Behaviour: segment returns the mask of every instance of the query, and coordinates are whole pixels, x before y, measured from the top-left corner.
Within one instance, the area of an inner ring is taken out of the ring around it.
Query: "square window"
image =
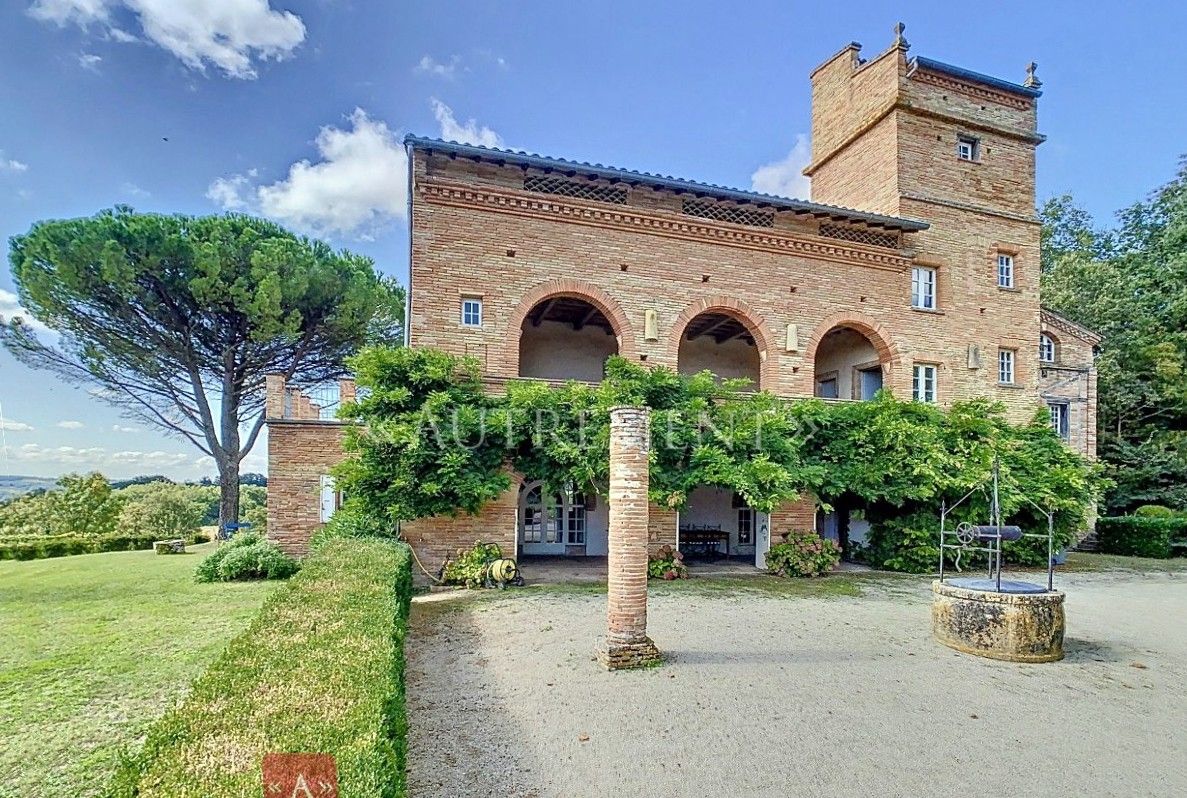
[[[936,272],[935,268],[915,267],[912,270],[912,307],[922,309],[934,310],[936,306]]]
[[[920,402],[935,403],[937,399],[937,380],[938,366],[931,364],[915,364],[913,374],[913,399]]]
[[[482,300],[478,298],[467,298],[463,297],[461,307],[461,322],[463,326],[478,327],[482,326]]]
[[[971,161],[978,161],[980,153],[979,140],[973,136],[958,136],[957,143],[957,155],[960,160]]]
[[[1001,349],[999,352],[999,383],[1004,384],[1014,384],[1015,380],[1015,354],[1014,350]]]
[[[1012,255],[1004,254],[999,254],[997,258],[997,283],[1000,288],[1015,288],[1014,273],[1014,259]]]
[[[1067,440],[1069,437],[1069,405],[1065,403],[1059,403],[1053,402],[1048,404],[1051,416],[1052,426],[1062,440]]]

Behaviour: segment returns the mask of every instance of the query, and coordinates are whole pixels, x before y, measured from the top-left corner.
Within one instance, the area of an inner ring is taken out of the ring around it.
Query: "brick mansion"
[[[1095,334],[1042,307],[1040,292],[1040,224],[1036,215],[1035,165],[1040,87],[1033,63],[1020,84],[910,54],[900,25],[889,48],[866,59],[857,43],[844,46],[812,71],[811,199],[791,199],[643,172],[409,135],[411,249],[407,344],[474,357],[492,392],[515,379],[599,381],[609,355],[690,374],[707,369],[781,396],[862,402],[884,387],[900,398],[940,404],[986,396],[1005,405],[1012,422],[1027,422],[1043,407],[1068,446],[1090,457],[1096,454]],[[519,484],[476,515],[405,522],[402,534],[427,565],[478,538],[498,543],[507,554],[606,555],[608,502],[583,485],[551,492],[541,484]],[[340,500],[328,475],[341,455],[342,425],[326,410],[335,403],[269,378],[266,413],[269,433],[268,536],[299,551]],[[759,514],[730,491],[703,485],[679,512],[652,505],[648,514],[649,544],[682,546],[691,540],[761,565],[773,532],[808,528],[844,543],[862,541],[864,520],[842,508],[825,515],[808,500]],[[354,385],[344,381],[340,399],[350,400]]]

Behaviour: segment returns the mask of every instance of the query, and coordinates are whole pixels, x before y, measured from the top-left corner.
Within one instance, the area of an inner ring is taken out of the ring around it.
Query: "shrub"
[[[395,527],[372,515],[359,501],[349,499],[334,514],[329,522],[319,529],[312,537],[311,548],[317,548],[331,540],[342,538],[397,538]]]
[[[196,533],[205,513],[205,498],[201,489],[188,486],[158,482],[127,489],[122,493],[125,502],[119,517],[119,530],[152,536],[157,540],[180,538],[190,538]]]
[[[1187,518],[1174,516],[1164,517],[1121,516],[1099,519],[1097,523],[1097,539],[1099,552],[1112,554],[1158,558],[1167,558],[1173,555],[1173,544],[1187,542]]]
[[[461,584],[468,588],[480,587],[484,584],[487,570],[490,563],[502,557],[501,548],[496,544],[478,541],[469,549],[458,549],[456,559],[447,559],[442,568],[442,581],[447,584]]]
[[[1148,518],[1171,518],[1176,516],[1175,510],[1162,505],[1148,504],[1140,506],[1134,510],[1134,515],[1139,517]]]
[[[684,564],[682,553],[665,544],[655,553],[649,556],[648,571],[649,578],[655,578],[669,580],[688,578],[688,567]]]
[[[196,582],[234,581],[256,579],[281,579],[293,575],[300,567],[298,561],[282,552],[278,546],[254,533],[238,535],[209,555],[199,564],[195,572]]]
[[[27,560],[93,553],[146,550],[151,549],[154,541],[161,539],[151,534],[118,532],[97,537],[73,534],[51,535],[26,535],[0,539],[0,559]],[[198,533],[188,538],[194,543],[207,542],[208,536]]]
[[[787,577],[810,577],[822,575],[832,570],[840,561],[840,548],[832,540],[821,537],[812,531],[800,531],[794,530],[783,534],[784,542],[771,547],[766,556],[767,567],[774,574]]]
[[[185,699],[149,727],[141,751],[123,758],[106,790],[105,798],[172,798],[177,795],[222,798],[259,795],[261,758],[268,752],[315,751],[335,756],[341,795],[356,798],[395,798],[404,794],[405,742],[404,642],[411,589],[410,555],[406,545],[377,540],[332,540],[308,558],[300,573],[267,600],[257,617],[192,685]]]

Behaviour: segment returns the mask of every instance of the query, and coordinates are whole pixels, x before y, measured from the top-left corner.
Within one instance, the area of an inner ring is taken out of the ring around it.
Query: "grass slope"
[[[0,725],[0,797],[92,796],[100,791],[109,777],[121,744],[136,744],[144,731],[249,621],[276,583],[194,584],[192,571],[212,544],[190,548],[195,554],[165,557],[148,552],[119,552],[26,562],[0,562]]]

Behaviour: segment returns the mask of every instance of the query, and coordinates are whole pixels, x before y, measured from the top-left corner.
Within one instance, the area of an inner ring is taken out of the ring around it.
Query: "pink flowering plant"
[[[675,550],[669,545],[665,545],[649,557],[648,572],[649,577],[658,579],[671,580],[688,578],[688,569],[683,560],[683,554]]]
[[[787,577],[811,577],[823,575],[834,569],[840,561],[842,551],[834,541],[821,537],[813,531],[792,530],[784,534],[782,543],[772,546],[766,555],[767,566],[771,573]]]

